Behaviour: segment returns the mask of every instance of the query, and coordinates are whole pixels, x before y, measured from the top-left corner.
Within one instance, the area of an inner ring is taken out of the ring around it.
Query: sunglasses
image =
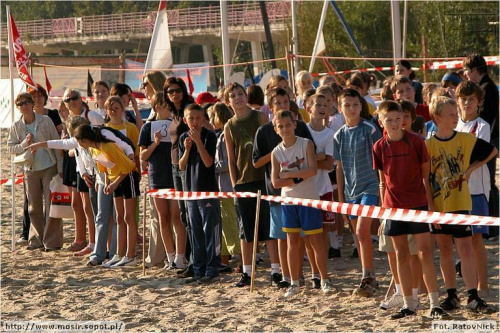
[[[182,93],[182,89],[181,88],[177,88],[175,89],[170,89],[166,91],[168,95],[169,94],[178,93]]]
[[[27,100],[23,101],[21,101],[16,103],[16,106],[20,107],[22,106],[31,104],[31,102]]]
[[[71,97],[69,97],[63,100],[65,103],[69,103],[71,101],[75,101],[79,99],[79,96],[75,95]]]

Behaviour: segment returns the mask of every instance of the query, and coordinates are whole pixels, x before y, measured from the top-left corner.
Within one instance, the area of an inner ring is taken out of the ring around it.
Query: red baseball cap
[[[198,105],[202,105],[208,103],[214,104],[215,103],[218,101],[216,97],[214,97],[211,93],[207,92],[203,92],[199,94],[198,95],[196,98],[196,102]]]

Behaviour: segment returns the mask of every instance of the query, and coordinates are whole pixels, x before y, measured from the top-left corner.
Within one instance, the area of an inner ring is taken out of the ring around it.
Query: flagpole
[[[10,6],[6,6],[7,15],[8,33],[8,39],[9,61],[9,72],[11,96],[11,124],[14,124],[15,119],[14,114],[14,95],[13,72],[13,51],[12,30],[10,16]],[[15,191],[14,163],[12,161],[12,154],[11,157],[11,175],[12,179],[11,192],[11,250],[14,252],[15,248]]]
[[[298,71],[298,59],[295,57],[298,53],[298,38],[297,25],[296,4],[296,0],[292,0],[291,2],[292,18],[292,32],[293,52],[293,64],[295,73],[299,72]]]
[[[227,21],[227,2],[223,0],[220,0],[221,29],[222,46],[223,56],[223,64],[226,65],[230,64],[230,48],[228,28]],[[224,81],[224,85],[227,85],[230,74],[230,66],[223,66]]]
[[[309,72],[312,73],[313,71],[314,66],[316,58],[318,48],[320,41],[321,35],[323,30],[324,22],[325,20],[328,7],[328,0],[325,0],[324,3],[322,12],[320,20],[315,43],[309,68]]]

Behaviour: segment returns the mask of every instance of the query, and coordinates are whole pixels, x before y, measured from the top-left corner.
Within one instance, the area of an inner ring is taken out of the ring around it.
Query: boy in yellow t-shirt
[[[426,141],[431,164],[430,177],[430,185],[435,211],[468,214],[472,207],[471,197],[467,181],[472,172],[483,165],[498,154],[498,150],[489,143],[470,134],[455,131],[459,119],[457,105],[455,101],[449,98],[440,96],[432,99],[430,106],[431,115],[438,129],[435,135]],[[453,240],[462,261],[462,274],[468,293],[467,309],[476,312],[489,311],[488,305],[477,294],[477,274],[473,256],[472,239],[472,229],[470,225],[434,225],[433,229],[440,251],[441,268],[448,295],[440,304],[443,309],[449,311],[459,308],[460,302],[456,293],[456,277],[452,254]]]

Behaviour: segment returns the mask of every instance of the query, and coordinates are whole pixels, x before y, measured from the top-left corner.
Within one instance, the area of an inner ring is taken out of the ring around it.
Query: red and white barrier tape
[[[343,203],[330,201],[306,199],[261,195],[263,200],[287,204],[306,206],[332,212],[344,214],[381,219],[391,219],[412,222],[440,224],[457,225],[477,225],[500,226],[500,218],[495,217],[470,215],[435,212],[396,208],[384,208],[377,206],[373,206]],[[176,191],[169,189],[148,191],[148,195],[161,198],[177,200],[193,200],[219,198],[247,198],[256,197],[257,193],[247,192],[186,192]]]
[[[13,181],[12,178],[6,178],[4,179],[0,179],[0,185],[7,186],[12,186]],[[18,175],[17,174],[14,178],[14,184],[17,185],[21,184],[23,183],[24,175],[22,174]]]

